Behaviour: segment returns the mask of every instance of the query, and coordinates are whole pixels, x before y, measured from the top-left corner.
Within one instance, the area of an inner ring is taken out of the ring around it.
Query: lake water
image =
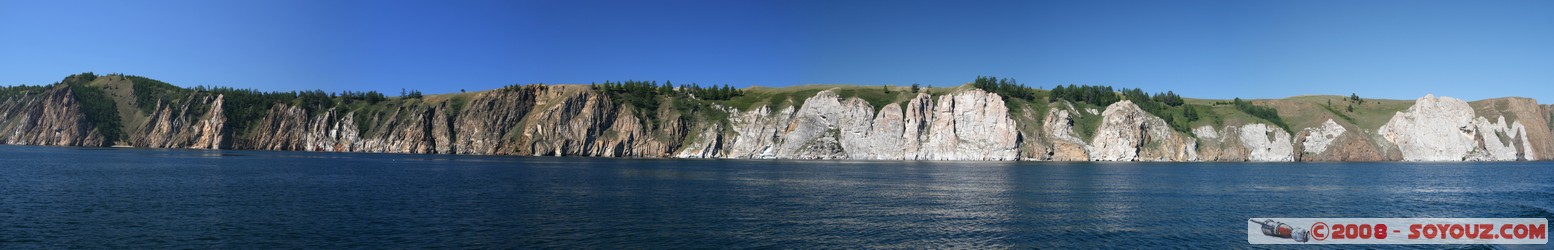
[[[621,159],[122,149],[0,146],[0,248],[426,248],[859,248],[1245,248],[1248,217],[1554,217],[1554,164],[1537,162],[1435,164],[1409,163],[1142,163],[916,162]]]

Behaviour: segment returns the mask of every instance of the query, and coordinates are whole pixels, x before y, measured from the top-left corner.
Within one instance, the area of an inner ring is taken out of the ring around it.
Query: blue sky
[[[766,1],[600,1],[293,1],[22,1],[0,0],[0,84],[47,84],[81,71],[143,75],[184,86],[219,85],[270,90],[376,90],[396,95],[401,87],[436,93],[489,89],[516,83],[583,83],[608,80],[670,80],[681,83],[781,86],[815,83],[956,85],[983,74],[1015,78],[1028,85],[1101,84],[1158,91],[1170,90],[1194,98],[1271,98],[1310,94],[1346,94],[1407,100],[1432,92],[1471,100],[1505,96],[1526,96],[1554,103],[1554,14],[1554,1]]]

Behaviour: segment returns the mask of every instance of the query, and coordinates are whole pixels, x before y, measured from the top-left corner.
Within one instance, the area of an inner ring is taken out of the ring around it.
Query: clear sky
[[[1471,100],[1505,96],[1524,96],[1554,103],[1554,1],[776,1],[732,0],[703,1],[595,0],[543,1],[425,1],[273,0],[251,1],[138,1],[0,0],[0,84],[47,84],[78,72],[121,73],[147,76],[184,86],[219,85],[270,90],[378,90],[395,96],[402,87],[438,93],[489,89],[516,83],[584,83],[608,80],[670,80],[681,83],[781,86],[815,83],[956,85],[980,75],[1010,76],[1035,87],[1074,83],[1143,88],[1149,92],[1172,90],[1192,98],[1270,98],[1309,94],[1345,94],[1409,100],[1432,92]]]

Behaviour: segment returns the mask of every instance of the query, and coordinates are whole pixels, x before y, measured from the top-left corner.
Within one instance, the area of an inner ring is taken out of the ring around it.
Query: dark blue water
[[[1554,217],[1554,166],[1549,163],[1322,163],[1266,164],[1217,163],[1121,164],[675,160],[656,160],[121,149],[0,146],[0,248],[425,248],[747,248],[860,248],[1246,248],[1246,219],[1258,217]]]

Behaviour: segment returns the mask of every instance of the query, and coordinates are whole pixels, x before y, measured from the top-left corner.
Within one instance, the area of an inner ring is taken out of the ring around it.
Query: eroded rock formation
[[[920,94],[906,102],[906,109],[895,103],[886,105],[877,113],[869,103],[857,98],[842,98],[832,91],[822,91],[804,101],[804,105],[796,110],[789,108],[774,112],[767,107],[759,107],[746,112],[736,113],[730,122],[732,137],[702,135],[689,145],[727,145],[727,150],[710,150],[705,147],[693,147],[681,152],[679,156],[718,158],[852,159],[901,160],[1016,160],[1020,136],[1001,98],[996,95],[978,90],[968,90],[940,97],[936,103],[928,94]],[[704,153],[710,151],[720,152],[716,154]]]
[[[1530,160],[1537,159],[1537,153],[1533,151],[1526,127],[1518,121],[1507,123],[1503,116],[1492,122],[1485,118],[1476,116],[1474,110],[1468,103],[1456,98],[1428,95],[1415,101],[1415,105],[1404,111],[1396,113],[1391,120],[1379,129],[1378,133],[1389,142],[1396,145],[1406,161],[1441,161]]]
[[[1090,153],[1090,159],[1094,161],[1197,161],[1196,140],[1176,134],[1164,120],[1144,111],[1130,101],[1124,100],[1108,106],[1102,113],[1103,119],[1092,140],[1093,149]]]

